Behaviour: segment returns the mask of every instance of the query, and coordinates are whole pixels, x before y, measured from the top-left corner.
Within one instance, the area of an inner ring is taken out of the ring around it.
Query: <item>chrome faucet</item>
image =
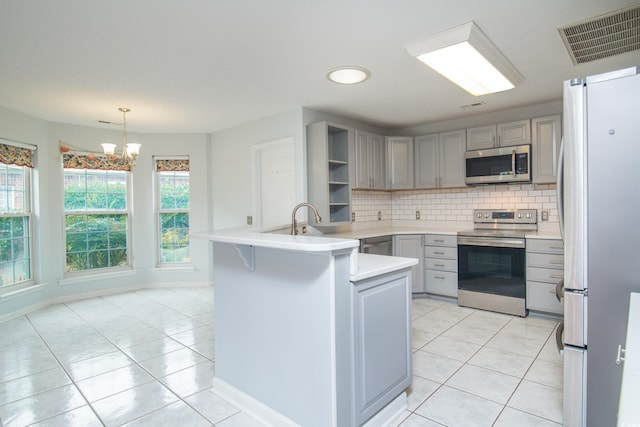
[[[313,212],[315,216],[315,221],[320,224],[321,218],[316,207],[309,203],[300,203],[293,208],[292,214],[291,235],[297,235],[298,233],[297,226],[297,222],[295,216],[298,209],[304,206],[309,207]]]

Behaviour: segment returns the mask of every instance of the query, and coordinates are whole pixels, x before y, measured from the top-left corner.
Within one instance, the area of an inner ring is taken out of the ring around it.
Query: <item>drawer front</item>
[[[457,247],[450,247],[428,246],[424,246],[424,256],[432,258],[442,258],[456,260],[457,258]]]
[[[440,271],[425,269],[425,282],[426,292],[446,296],[457,297],[457,273],[453,272]]]
[[[457,272],[457,260],[446,259],[430,258],[425,258],[425,262],[424,265],[426,269],[434,270],[443,271]]]
[[[562,280],[564,271],[561,269],[557,269],[534,267],[528,267],[526,271],[527,276],[527,280],[530,280],[538,282],[543,282],[555,284]]]
[[[535,252],[557,254],[563,254],[563,244],[562,240],[533,239],[526,239],[526,248],[528,252]]]
[[[538,267],[560,269],[564,269],[564,256],[562,255],[549,254],[531,253],[527,253],[526,256],[527,267]]]
[[[526,305],[528,309],[542,311],[551,313],[562,314],[563,312],[563,304],[556,299],[555,284],[536,282],[527,280],[526,301]]]
[[[425,245],[444,246],[457,247],[457,235],[434,235],[427,234],[425,237]]]

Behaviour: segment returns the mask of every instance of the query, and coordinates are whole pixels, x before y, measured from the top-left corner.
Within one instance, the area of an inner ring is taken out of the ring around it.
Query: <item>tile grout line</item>
[[[156,377],[153,373],[146,368],[137,361],[132,358],[118,345],[112,341],[106,336],[87,321],[80,315],[74,312],[76,314],[85,322],[90,325],[92,329],[93,329],[113,345],[130,360],[141,369],[145,372],[155,381],[165,388],[174,395],[178,400],[176,401],[155,409],[150,412],[141,415],[133,419],[126,421],[125,424],[135,421],[174,404],[178,402],[182,402],[188,406],[210,423],[214,425],[208,418],[185,400],[163,382],[160,378]],[[88,400],[77,386],[75,387],[81,392],[87,403],[91,408],[100,422],[105,426],[107,425],[97,413],[93,407],[92,403]],[[165,336],[162,338],[168,338],[176,342],[184,347],[189,349],[199,354],[199,353],[193,350],[174,339],[162,331],[159,331]],[[122,390],[114,394],[97,400],[93,403],[97,402],[123,392],[133,389],[134,387],[128,389]],[[110,304],[115,308],[123,312],[123,314],[129,315],[122,310],[121,310],[110,301],[105,301]],[[189,397],[200,392],[196,392],[186,397]],[[151,301],[153,299],[145,298]],[[158,330],[150,325],[153,329]],[[209,359],[204,356],[208,361],[210,361]],[[187,367],[182,370],[191,368]],[[146,322],[142,321],[144,323],[148,325]],[[74,310],[69,307],[69,309]],[[72,377],[69,375],[70,379]],[[145,384],[152,383],[150,382]],[[180,371],[175,372],[181,372]],[[113,372],[109,371],[107,372]]]
[[[487,368],[479,367],[480,368],[501,374],[510,376],[514,378],[518,378],[518,383],[504,404],[474,394],[448,385],[447,386],[464,393],[499,404],[502,408],[492,423],[494,425],[508,406],[508,403],[524,380],[525,377],[543,350],[546,343],[557,327],[557,321],[556,324],[543,341],[542,347],[537,352],[531,363],[521,377],[517,377]],[[494,347],[487,347],[487,343],[515,319],[514,317],[508,320],[504,325],[494,332],[488,340],[477,350],[456,370],[418,405],[415,410],[411,411],[409,415],[401,420],[399,425],[413,415],[416,415],[434,422],[436,421],[414,412],[443,387],[450,379],[466,365],[478,367],[468,362],[484,348],[488,348],[492,349]],[[456,322],[441,332],[434,338],[412,352],[413,355],[418,351],[424,351],[439,356],[438,354],[429,352],[423,349],[427,345],[443,335],[447,331],[459,324],[473,314],[478,310],[474,310],[466,316]],[[414,321],[444,306],[442,304],[424,313],[412,320],[412,329]],[[525,411],[520,411],[552,422],[555,422],[539,415],[529,413]],[[467,341],[462,338],[457,340],[477,345],[478,344]]]

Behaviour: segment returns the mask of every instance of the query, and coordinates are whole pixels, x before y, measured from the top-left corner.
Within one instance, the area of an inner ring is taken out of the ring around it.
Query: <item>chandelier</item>
[[[140,150],[141,144],[137,143],[127,143],[126,113],[132,111],[128,108],[124,107],[120,107],[118,110],[122,112],[123,116],[123,150],[121,156],[123,160],[129,160],[135,163],[135,159],[138,154]],[[103,150],[105,155],[114,156],[115,154],[116,144],[110,143],[102,143]]]

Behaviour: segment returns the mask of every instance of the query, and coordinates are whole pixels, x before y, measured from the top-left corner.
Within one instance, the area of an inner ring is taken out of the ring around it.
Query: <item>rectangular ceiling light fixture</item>
[[[522,76],[502,53],[495,47],[474,22],[469,22],[459,26],[435,35],[406,47],[410,54],[471,94],[477,96],[508,90],[513,88],[523,80]]]

